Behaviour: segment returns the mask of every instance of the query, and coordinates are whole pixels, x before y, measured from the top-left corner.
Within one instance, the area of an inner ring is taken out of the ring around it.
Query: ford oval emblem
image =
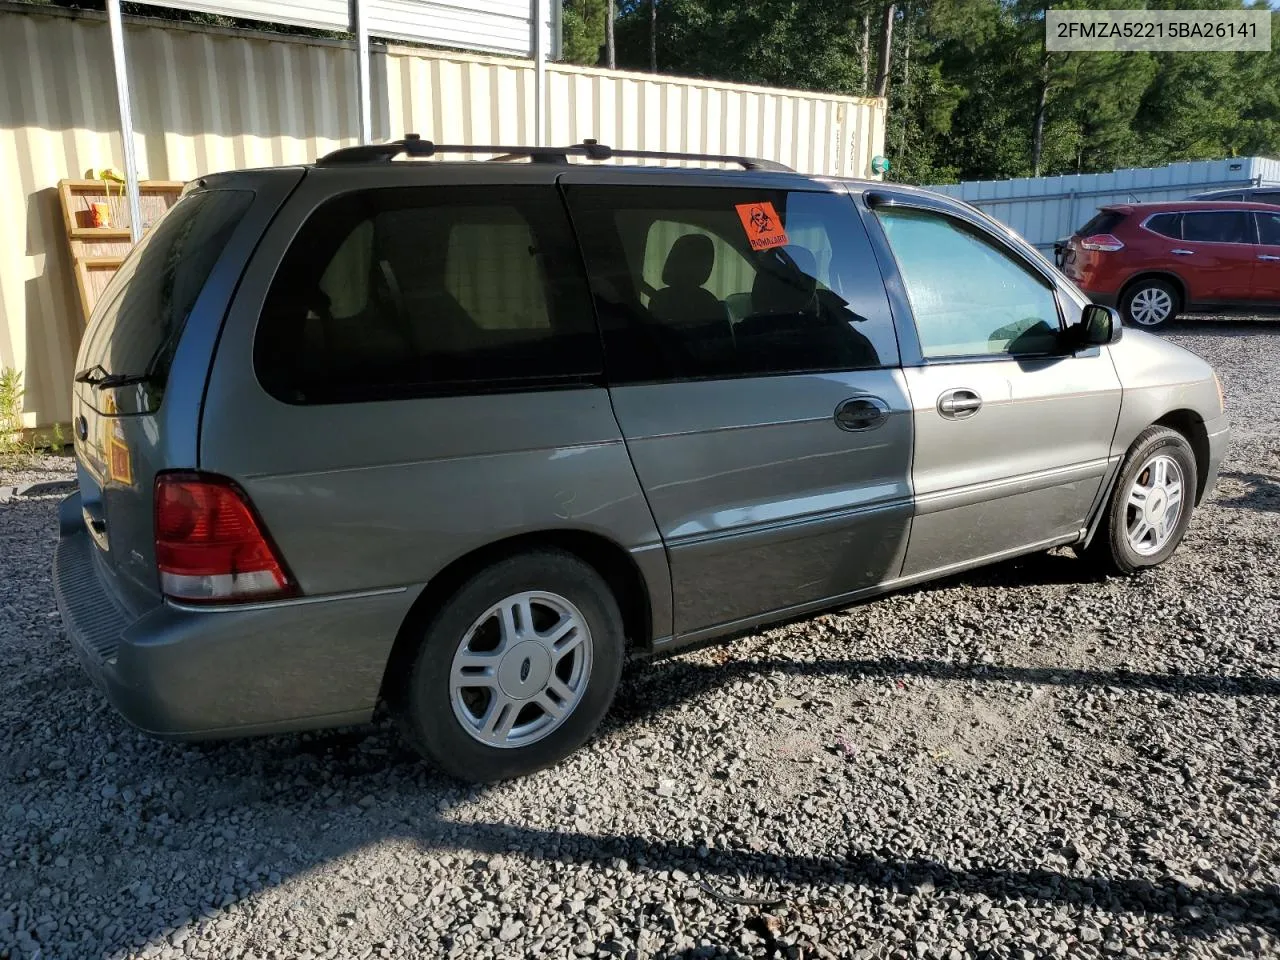
[[[77,437],[82,441],[87,440],[88,432],[88,426],[86,418],[82,415],[78,415],[75,421],[75,432]]]

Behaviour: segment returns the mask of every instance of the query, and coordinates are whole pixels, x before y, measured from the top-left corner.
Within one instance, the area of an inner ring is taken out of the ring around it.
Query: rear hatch
[[[1102,207],[1098,213],[1081,227],[1066,241],[1062,254],[1061,270],[1076,283],[1087,280],[1093,260],[1090,254],[1104,250],[1119,242],[1110,236],[1113,230],[1126,219],[1129,211],[1123,208]]]
[[[295,168],[211,177],[192,186],[133,249],[100,297],[79,348],[73,392],[73,431],[83,518],[96,548],[98,569],[120,602],[136,615],[161,600],[155,562],[153,487],[158,471],[198,468],[198,427],[210,362],[223,319],[241,273],[266,224],[303,173]]]

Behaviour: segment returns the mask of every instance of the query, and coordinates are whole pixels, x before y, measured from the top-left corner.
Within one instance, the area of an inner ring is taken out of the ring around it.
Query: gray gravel
[[[1170,336],[1218,365],[1239,435],[1216,495],[1196,516],[1185,545],[1166,567],[1136,580],[1096,579],[1067,552],[1029,558],[720,646],[631,669],[604,733],[561,767],[498,788],[463,790],[413,759],[386,721],[368,728],[208,745],[158,744],[127,729],[83,676],[63,637],[48,583],[56,499],[19,500],[0,510],[0,957],[642,957],[966,957],[1257,956],[1280,953],[1280,636],[1280,593],[1275,576],[1280,528],[1280,323],[1184,325]],[[67,465],[50,460],[28,479],[56,477]]]

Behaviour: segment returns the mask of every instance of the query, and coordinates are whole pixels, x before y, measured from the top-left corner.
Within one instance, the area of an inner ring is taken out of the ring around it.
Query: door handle
[[[839,404],[835,411],[835,422],[841,429],[852,432],[873,430],[881,426],[887,421],[890,408],[886,402],[875,396],[861,396],[846,400]]]
[[[1194,254],[1192,250],[1182,249],[1174,249],[1170,251],[1171,254],[1176,255],[1185,256]]]
[[[939,398],[937,405],[938,412],[944,418],[956,420],[967,419],[977,414],[982,406],[982,399],[976,392],[967,388],[959,388],[945,391]]]
[[[1258,256],[1258,260],[1265,261],[1280,261],[1280,256],[1272,255],[1267,255],[1263,254]]]

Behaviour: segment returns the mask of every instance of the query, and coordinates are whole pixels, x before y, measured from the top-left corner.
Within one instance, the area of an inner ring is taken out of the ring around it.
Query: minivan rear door
[[[83,520],[97,548],[99,569],[120,600],[135,613],[158,601],[158,580],[154,562],[153,487],[156,472],[167,469],[196,469],[199,417],[212,353],[232,291],[257,240],[277,208],[301,177],[301,169],[284,169],[211,177],[191,185],[134,247],[99,298],[79,347],[73,391],[73,429]]]
[[[567,173],[560,179],[584,254],[605,345],[612,405],[668,553],[674,592],[675,634],[687,639],[782,610],[798,612],[872,587],[899,574],[910,520],[911,415],[884,286],[859,215],[843,185],[820,185],[808,179],[666,170],[643,176],[600,168]]]

